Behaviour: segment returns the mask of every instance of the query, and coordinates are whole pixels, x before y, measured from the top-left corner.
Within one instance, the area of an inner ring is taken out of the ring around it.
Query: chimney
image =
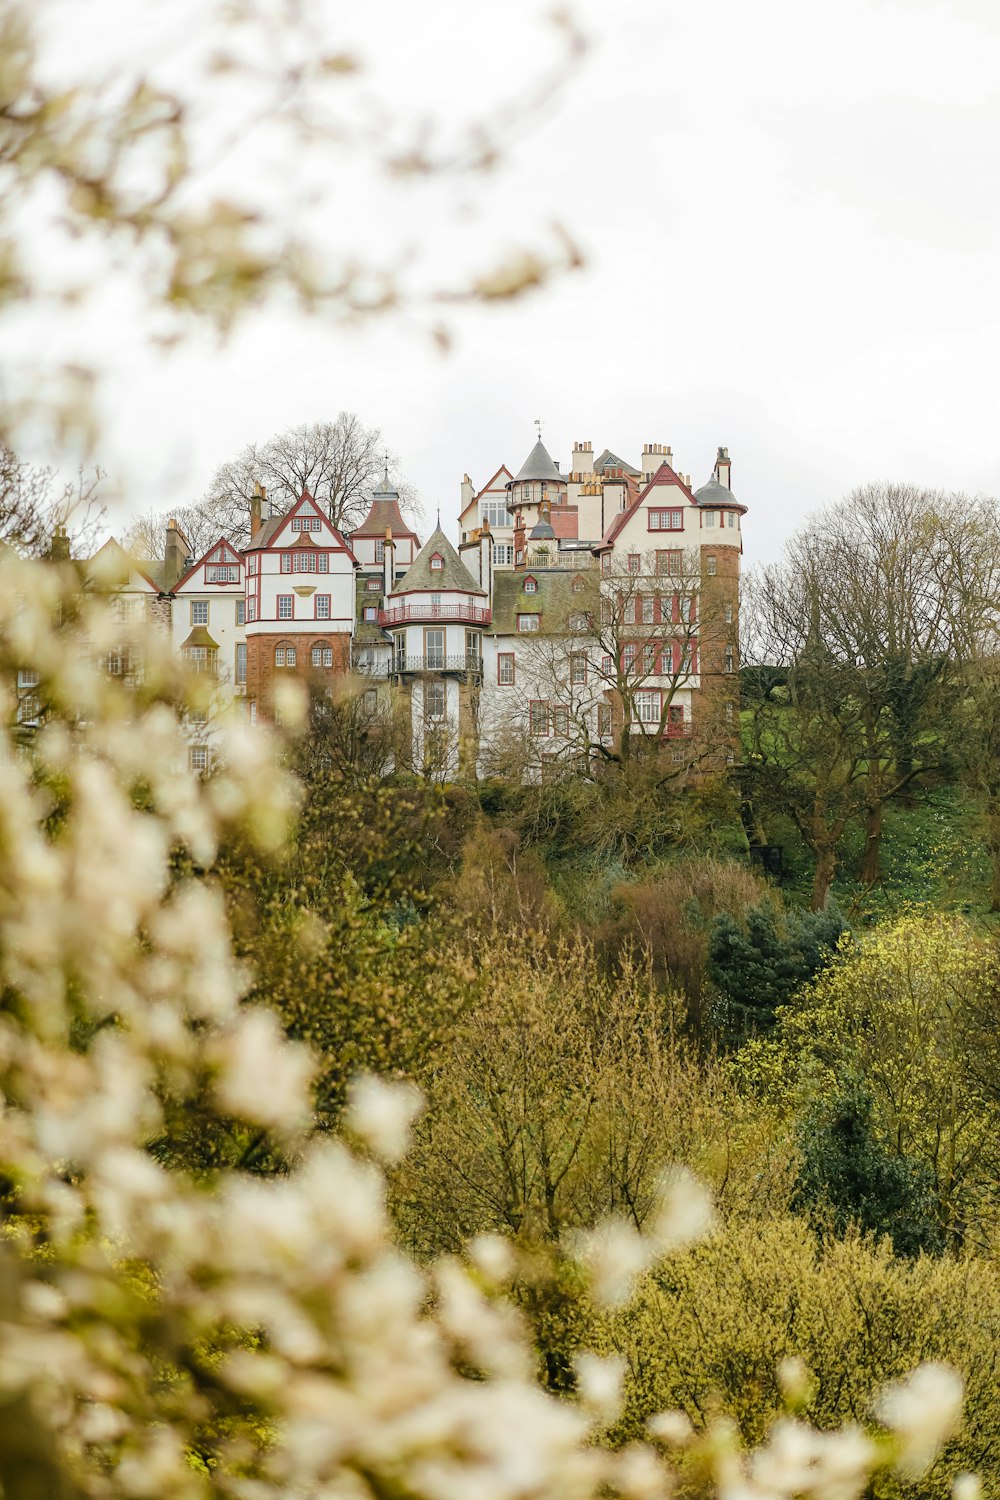
[[[717,451],[717,459],[715,467],[715,474],[719,483],[728,489],[731,488],[731,461],[726,447],[719,447]]]
[[[460,511],[462,514],[474,497],[475,493],[475,489],[470,479],[469,475],[465,472],[461,486]]]
[[[650,443],[644,445],[641,464],[642,474],[645,480],[650,479],[664,462],[669,462],[668,454],[669,450],[662,444]]]
[[[592,474],[594,470],[594,452],[593,445],[589,441],[574,443],[571,465],[572,472],[580,474]]]
[[[489,607],[492,608],[493,598],[493,560],[492,537],[488,520],[484,522],[480,533],[479,544],[479,579],[480,585],[487,594]]]
[[[383,556],[383,583],[384,607],[388,609],[388,598],[395,584],[395,563],[394,559],[395,547],[392,537],[391,528],[387,526],[385,534]]]
[[[175,519],[171,517],[167,524],[165,538],[163,578],[164,591],[169,591],[180,578],[185,570],[185,562],[188,556],[188,544]]]
[[[250,503],[250,536],[251,542],[260,530],[262,525],[262,511],[263,503],[266,497],[266,488],[257,481]]]
[[[65,526],[61,524],[56,524],[51,540],[49,557],[50,561],[57,563],[68,562],[70,558],[70,542],[68,532]]]

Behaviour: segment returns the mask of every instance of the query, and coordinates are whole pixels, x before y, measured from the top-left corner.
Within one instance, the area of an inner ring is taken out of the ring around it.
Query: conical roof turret
[[[539,437],[513,482],[520,483],[538,481],[565,483],[565,479],[560,473],[542,441]]]

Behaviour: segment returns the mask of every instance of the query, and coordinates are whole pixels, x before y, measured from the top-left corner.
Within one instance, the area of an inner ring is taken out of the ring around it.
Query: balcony
[[[410,674],[439,673],[459,674],[481,679],[483,668],[483,658],[477,653],[471,652],[448,656],[441,653],[433,652],[420,655],[396,655],[387,661],[377,664],[373,669],[374,675],[392,677]]]
[[[489,626],[493,615],[489,608],[467,603],[432,604],[425,602],[406,602],[379,611],[378,624],[384,627],[393,627],[406,624],[442,621],[453,621],[482,626]]]

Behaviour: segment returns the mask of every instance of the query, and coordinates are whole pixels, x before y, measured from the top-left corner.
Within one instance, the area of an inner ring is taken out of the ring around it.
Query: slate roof
[[[543,632],[550,630],[567,630],[570,615],[586,609],[585,596],[575,595],[572,588],[574,573],[561,569],[540,569],[532,567],[528,572],[494,572],[492,622],[485,633],[493,635],[517,634],[517,615],[521,613],[537,613],[542,616],[541,625]],[[537,592],[525,593],[523,587],[526,576],[536,580]]]
[[[566,483],[565,477],[560,473],[540,438],[539,438],[521,468],[514,481],[515,483],[541,480],[552,482]]]
[[[739,504],[731,490],[720,482],[714,474],[709,481],[694,493],[694,499],[701,506],[715,507],[720,506],[736,506],[745,513],[746,507]]]
[[[485,592],[477,583],[462,561],[452,544],[438,525],[403,577],[392,590],[393,597],[415,590],[453,591],[457,590],[476,594],[485,597]],[[431,569],[430,560],[435,553],[439,553],[444,561],[441,569]]]
[[[606,448],[594,462],[594,472],[600,473],[607,469],[621,469],[625,475],[640,476],[641,471],[628,463],[610,450]]]

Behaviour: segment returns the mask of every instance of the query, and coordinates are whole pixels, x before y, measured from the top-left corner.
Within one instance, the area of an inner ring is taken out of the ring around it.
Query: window
[[[601,569],[602,575],[606,576],[610,574],[611,570],[611,554],[607,552],[602,555],[601,562]]]
[[[606,679],[613,675],[613,657],[610,655],[603,655],[601,663],[601,676]]]
[[[547,736],[549,732],[549,718],[547,701],[536,701],[531,702],[529,708],[529,726],[531,735],[537,737]]]
[[[192,646],[184,649],[184,655],[191,670],[197,673],[213,676],[217,676],[217,649],[204,646]]]
[[[735,528],[737,519],[735,512],[726,512],[726,524],[728,528]]]
[[[320,619],[330,619],[331,615],[331,596],[328,594],[317,594],[314,598],[314,608],[315,618]]]
[[[683,569],[683,553],[678,550],[658,550],[656,554],[656,570],[658,574],[672,575],[676,576],[681,574]]]
[[[570,658],[570,681],[572,685],[584,684],[587,680],[587,657],[585,653],[573,653]]]
[[[375,563],[384,563],[385,545],[384,540],[375,540]]]
[[[280,646],[275,649],[275,663],[276,667],[284,667],[286,663],[286,647]]]
[[[649,511],[649,519],[648,526],[649,530],[683,530],[683,511],[679,509],[664,510],[658,509]]]
[[[524,553],[522,549],[518,549],[516,556],[516,561],[519,566],[523,562],[524,558]]]
[[[627,561],[627,570],[629,574],[637,575],[640,570],[640,554],[629,554]]]
[[[724,670],[727,674],[735,671],[735,653],[732,645],[727,645],[725,649]]]
[[[239,567],[234,565],[207,565],[205,571],[207,583],[222,583],[239,582]]]
[[[444,681],[431,681],[424,684],[424,711],[426,720],[441,720],[445,718],[446,704],[446,690]]]
[[[246,602],[246,619],[251,622],[257,620],[257,601],[254,599],[248,599]]]
[[[476,631],[466,630],[466,664],[476,670],[481,668],[482,640],[481,635]]]
[[[684,723],[684,709],[683,705],[679,705],[671,704],[668,709],[668,723],[674,730],[682,730]]]
[[[569,620],[569,626],[571,630],[578,632],[582,632],[587,630],[589,626],[589,615],[585,612],[577,612],[570,615]]]
[[[246,621],[246,599],[241,599],[236,601],[235,606],[235,622],[237,627],[241,627],[245,625]]]
[[[367,592],[380,592],[382,585],[382,580],[377,577],[371,577],[366,580],[365,587]]]
[[[432,570],[443,570],[443,558],[441,554],[435,552],[430,559],[430,566]]]
[[[289,574],[292,570],[292,554],[289,552],[283,552],[281,555],[280,572]]]
[[[507,527],[512,523],[505,499],[483,499],[480,504],[480,524],[488,523],[491,529],[498,526]]]
[[[245,685],[247,678],[247,646],[245,642],[239,642],[236,646],[235,680],[237,685]]]
[[[425,629],[424,634],[424,644],[425,664],[428,669],[443,669],[445,664],[445,632],[441,629]]]
[[[706,571],[709,576],[715,576],[717,572],[717,558],[715,554],[708,554],[706,558]]]
[[[191,602],[191,624],[194,626],[207,626],[209,623],[209,602],[206,600],[195,600]]]
[[[605,737],[610,735],[612,731],[611,716],[611,704],[604,702],[598,704],[597,709],[597,732],[599,737]]]
[[[732,723],[734,716],[734,705],[732,701],[726,701],[724,708],[726,721]]]
[[[680,655],[679,670],[683,673],[688,673],[694,670],[694,655],[691,643],[684,643],[681,648]]]
[[[252,726],[256,724],[257,716],[257,705],[256,701],[252,701],[249,706],[250,716],[250,723]]]
[[[539,628],[540,616],[536,613],[532,614],[518,614],[517,619],[517,625],[518,631],[522,633],[529,632],[537,632]]]
[[[378,696],[376,688],[366,688],[363,694],[362,701],[362,708],[365,715],[370,716],[374,714],[377,710]]]
[[[538,587],[536,579],[530,576],[524,580],[523,589],[524,593],[536,593]]]
[[[310,514],[302,514],[292,519],[291,528],[293,532],[319,532],[321,528],[321,520],[318,515]]]
[[[293,619],[294,615],[294,596],[288,595],[279,595],[277,599],[277,618],[281,620]]]
[[[552,711],[552,730],[555,735],[566,737],[569,733],[569,708],[564,705],[555,705]]]
[[[505,686],[513,686],[515,682],[515,657],[513,653],[500,653],[497,658],[498,668],[498,685]]]
[[[333,664],[333,647],[320,644],[314,644],[311,651],[311,662],[313,667],[331,668]]]
[[[583,592],[585,588],[585,582],[583,578],[577,575],[572,582],[572,591],[577,594]]]
[[[660,690],[642,690],[635,695],[635,709],[637,718],[642,724],[658,723],[660,718],[661,704]]]
[[[247,569],[249,574],[256,574],[258,570],[258,559],[256,554],[251,554],[247,559]]]
[[[641,602],[641,623],[649,625],[654,624],[654,596],[650,595],[648,596],[643,596]]]
[[[363,610],[363,619],[367,622],[373,622],[377,621],[378,611],[378,607],[373,605],[366,605]]]
[[[714,528],[716,524],[717,514],[714,510],[707,510],[702,513],[704,526],[710,528]]]
[[[644,643],[642,655],[642,671],[644,676],[654,674],[656,670],[656,663],[657,647],[654,642]]]
[[[513,560],[513,545],[505,543],[493,543],[493,561],[495,566],[508,566],[512,564]]]
[[[632,642],[624,645],[622,653],[622,661],[623,671],[627,673],[631,672],[634,668],[636,656],[636,646]]]
[[[117,650],[111,650],[104,656],[104,669],[109,675],[114,676],[122,675],[125,668],[125,654]],[[19,688],[28,684],[23,684],[21,678],[28,675],[19,673],[18,682]],[[37,674],[35,674],[37,682]]]
[[[192,746],[189,750],[189,766],[192,771],[199,772],[205,772],[208,768],[208,749],[204,746]]]

